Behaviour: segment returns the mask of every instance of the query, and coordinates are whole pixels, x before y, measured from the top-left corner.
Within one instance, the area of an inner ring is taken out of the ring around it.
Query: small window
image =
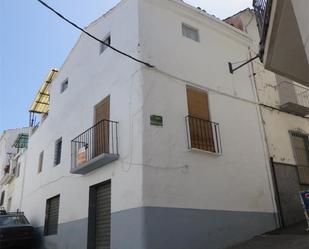
[[[5,191],[2,191],[0,201],[0,206],[3,206],[5,197]]]
[[[182,24],[182,32],[183,36],[184,36],[195,41],[199,42],[199,34],[198,30],[185,24]]]
[[[7,207],[7,211],[10,212],[11,210],[12,197],[9,197],[8,200]],[[16,221],[15,225],[17,223],[18,225],[18,221]]]
[[[13,166],[12,173],[15,177],[16,175],[17,166],[15,166],[14,168]]]
[[[55,146],[54,162],[55,167],[56,166],[59,164],[60,164],[61,160],[61,156],[62,144],[62,138],[60,138],[56,141]]]
[[[47,199],[46,204],[45,218],[44,235],[46,235],[44,236],[57,234],[58,230],[58,226],[59,210],[60,199],[60,195]]]
[[[43,164],[44,151],[42,151],[39,156],[38,172],[39,174],[42,170]]]
[[[20,175],[20,172],[21,164],[22,163],[18,162],[16,168],[16,170],[15,175],[17,179]]]
[[[16,162],[18,163],[16,164],[15,165],[12,169],[12,173],[17,179],[19,177],[20,173],[20,164],[21,166],[20,162]]]
[[[67,78],[66,80],[61,83],[61,93],[63,93],[68,87],[69,82]]]
[[[105,45],[106,44],[111,45],[109,44],[111,44],[111,36],[109,35],[102,41],[104,41],[105,44],[102,44],[104,43],[100,43],[100,54],[101,54],[109,47]]]

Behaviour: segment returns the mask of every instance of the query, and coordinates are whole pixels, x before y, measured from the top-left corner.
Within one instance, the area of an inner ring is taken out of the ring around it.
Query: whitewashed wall
[[[60,193],[60,211],[59,224],[88,217],[88,204],[89,186],[112,178],[112,212],[134,207],[141,206],[142,168],[130,166],[130,161],[141,161],[142,152],[142,118],[141,105],[143,97],[142,84],[139,71],[140,65],[125,57],[114,52],[110,49],[105,50],[100,56],[99,52],[100,44],[83,34],[64,63],[52,85],[50,105],[50,112],[47,118],[34,134],[30,137],[27,164],[30,166],[25,177],[32,180],[26,183],[24,196],[23,209],[35,226],[44,226],[46,200]],[[115,121],[119,121],[119,149],[120,159],[84,176],[70,174],[71,160],[71,140],[89,128],[94,125],[94,106],[108,95],[111,95],[110,118]],[[124,1],[112,11],[91,24],[86,30],[103,39],[107,34],[111,33],[112,45],[134,56],[138,56],[139,45],[138,36],[138,15],[137,0]],[[62,155],[60,165],[54,167],[54,149],[55,141],[62,136]],[[41,173],[37,173],[40,152],[44,150],[43,169]],[[66,91],[60,93],[61,84],[67,77],[69,81],[69,85]]]
[[[249,79],[250,71],[248,65],[232,75],[228,69],[228,62],[247,60],[251,40],[242,32],[202,12],[185,5],[176,6],[173,1],[143,0],[140,6],[140,18],[142,55],[145,60],[149,60],[158,68],[153,70],[143,69],[143,75],[145,84],[144,91],[145,98],[144,107],[144,136],[143,153],[145,166],[143,179],[144,189],[143,202],[145,206],[153,206],[242,211],[275,212],[269,173],[268,162],[253,82]],[[210,115],[212,120],[220,124],[223,152],[221,156],[216,156],[201,152],[187,151],[185,120],[187,114],[186,85],[192,85],[209,92]],[[181,26],[183,22],[199,30],[200,42],[196,42],[182,36]],[[149,117],[152,114],[162,115],[164,120],[163,128],[154,127],[149,125]],[[165,75],[162,71],[167,72],[175,77]]]
[[[266,107],[261,107],[264,125],[268,144],[269,156],[274,158],[274,161],[289,164],[296,164],[293,152],[289,131],[298,131],[309,135],[309,119],[282,112]],[[267,70],[265,70],[263,65],[258,59],[252,63],[253,68],[251,73],[255,73],[255,82],[260,103],[271,107],[278,108],[280,107],[280,98],[278,88],[278,83],[275,74]],[[259,38],[257,26],[255,17],[252,20],[253,13],[249,11],[245,11],[239,16],[244,24],[247,24],[247,31],[249,35],[254,40],[253,44],[258,44]],[[258,46],[252,46],[252,53],[254,54],[258,52]],[[253,79],[252,74],[251,77]]]

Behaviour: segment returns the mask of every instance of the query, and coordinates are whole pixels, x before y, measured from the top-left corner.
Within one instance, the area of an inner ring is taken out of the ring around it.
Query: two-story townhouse
[[[299,195],[299,191],[309,188],[309,88],[301,85],[287,78],[282,77],[264,69],[263,64],[257,60],[251,63],[251,72],[250,77],[255,83],[265,130],[269,158],[270,157],[275,188],[276,197],[282,226],[287,226],[301,221],[305,219]],[[254,10],[247,9],[227,19],[226,21],[236,27],[248,33],[253,40],[251,52],[253,58],[259,51],[260,36]]]
[[[1,194],[0,201],[0,206],[4,207],[7,211],[13,211],[20,210],[21,203],[22,199],[22,195],[24,179],[25,165],[26,155],[25,151],[27,144],[29,128],[19,128],[17,129],[11,129],[3,131],[0,138],[0,190]]]
[[[132,248],[139,249],[170,248],[187,249],[222,248],[253,236],[276,228],[278,223],[269,162],[254,82],[249,80],[250,66],[245,67],[236,74],[229,74],[228,61],[238,61],[249,57],[250,38],[244,33],[212,16],[181,1],[171,0],[123,0],[117,6],[87,27],[87,31],[124,52],[154,66],[148,67],[119,54],[84,34],[82,34],[54,79],[48,81],[48,114],[44,112],[44,120],[29,139],[26,176],[22,207],[32,224],[38,228],[43,238],[44,248],[94,249],[99,248]]]

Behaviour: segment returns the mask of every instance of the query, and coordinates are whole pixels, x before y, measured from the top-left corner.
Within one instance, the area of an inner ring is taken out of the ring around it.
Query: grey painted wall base
[[[37,229],[40,242],[38,248],[43,249],[87,249],[87,235],[88,219],[75,220],[71,222],[59,224],[58,231],[57,235],[43,236],[43,228],[41,227]]]
[[[256,235],[261,234],[276,228],[276,221],[275,214],[271,213],[219,211],[189,209],[150,207],[132,209],[112,214],[112,249],[220,249],[233,244],[250,238]]]
[[[233,244],[250,238],[256,235],[272,230],[276,228],[275,219],[275,214],[269,213],[245,212],[220,211],[153,207],[144,207],[142,208],[136,208],[118,212],[112,214],[111,249],[221,249]],[[42,249],[87,249],[87,233],[88,219],[83,219],[63,224],[59,224],[57,235],[47,236],[43,237]],[[41,234],[43,230],[41,227],[39,230]]]

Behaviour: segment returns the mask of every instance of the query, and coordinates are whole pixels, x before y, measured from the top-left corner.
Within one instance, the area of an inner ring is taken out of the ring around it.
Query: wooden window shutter
[[[207,92],[196,89],[191,87],[187,87],[187,96],[189,119],[188,118],[190,133],[191,147],[194,148],[208,151],[215,152],[215,151],[212,122],[211,124],[210,119],[208,99],[208,95]]]
[[[103,153],[109,153],[109,135],[110,130],[109,128],[110,122],[109,124],[110,114],[110,96],[109,96],[105,98],[105,99],[95,106],[95,118],[96,126],[94,130],[95,138],[95,155],[97,156]]]

